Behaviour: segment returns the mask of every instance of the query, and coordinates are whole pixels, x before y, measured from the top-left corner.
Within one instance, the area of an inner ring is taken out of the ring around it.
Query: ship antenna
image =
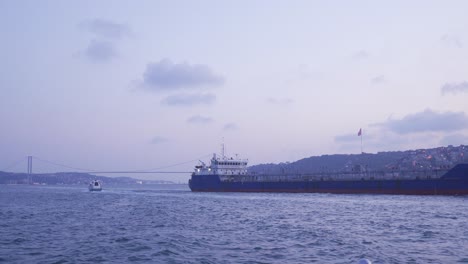
[[[225,157],[225,151],[224,140],[224,136],[222,139],[221,150],[221,154],[223,160]]]

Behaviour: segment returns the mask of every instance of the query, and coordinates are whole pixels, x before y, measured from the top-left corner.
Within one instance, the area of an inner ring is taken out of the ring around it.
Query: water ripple
[[[125,263],[129,262],[146,263],[355,263],[362,258],[369,258],[375,263],[468,263],[468,197],[446,197],[367,195],[299,194],[191,193],[186,187],[177,186],[160,188],[146,186],[109,188],[100,193],[88,193],[84,187],[48,186],[0,186],[0,201],[13,201],[0,206],[0,262],[11,263]]]

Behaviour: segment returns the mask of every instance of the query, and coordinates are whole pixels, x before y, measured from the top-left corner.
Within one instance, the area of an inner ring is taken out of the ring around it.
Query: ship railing
[[[224,175],[220,177],[221,181],[236,182],[288,182],[311,181],[345,181],[368,180],[406,180],[429,179],[437,179],[444,175],[448,170],[416,170],[414,171],[387,171],[355,172],[338,172],[334,173],[328,172],[324,173],[304,174],[281,174],[271,175],[259,174],[237,175]]]

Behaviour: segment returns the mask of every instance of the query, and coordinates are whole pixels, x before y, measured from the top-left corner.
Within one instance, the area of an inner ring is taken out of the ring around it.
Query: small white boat
[[[102,190],[102,186],[100,182],[98,180],[94,180],[90,182],[88,186],[89,191],[100,191]]]

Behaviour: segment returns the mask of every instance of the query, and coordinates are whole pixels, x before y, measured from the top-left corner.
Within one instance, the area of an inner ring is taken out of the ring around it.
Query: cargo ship
[[[221,156],[214,154],[208,166],[203,162],[196,166],[189,181],[189,186],[192,192],[279,192],[302,193],[325,193],[348,194],[393,194],[416,195],[468,195],[468,163],[462,163],[449,168],[426,170],[402,170],[372,171],[363,166],[357,165],[351,171],[314,173],[307,174],[293,173],[274,174],[262,173],[249,173],[247,168],[248,160],[237,158],[227,158],[223,152]]]

